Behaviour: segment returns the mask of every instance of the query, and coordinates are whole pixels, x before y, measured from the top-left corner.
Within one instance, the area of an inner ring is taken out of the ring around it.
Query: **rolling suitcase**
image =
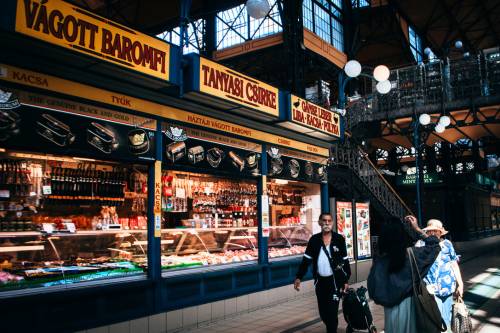
[[[353,330],[366,330],[371,333],[376,333],[377,329],[373,324],[373,319],[366,296],[367,288],[361,287],[356,290],[349,288],[345,293],[342,304],[344,318],[348,324],[345,332],[350,333],[355,331]]]

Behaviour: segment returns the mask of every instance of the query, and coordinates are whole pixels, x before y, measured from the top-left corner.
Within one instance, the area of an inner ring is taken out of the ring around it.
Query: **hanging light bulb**
[[[449,117],[445,115],[441,116],[438,123],[444,127],[445,127],[449,126],[451,122],[450,117]]]
[[[246,3],[246,8],[249,15],[250,16],[255,19],[260,19],[266,16],[270,10],[270,8],[269,4],[267,0],[248,0]]]
[[[445,127],[442,125],[438,123],[437,125],[436,123],[435,130],[438,133],[443,133],[445,131]]]
[[[430,115],[424,113],[419,116],[419,123],[424,126],[425,126],[429,124],[431,119]]]
[[[389,79],[390,73],[390,71],[388,67],[384,65],[380,65],[374,68],[373,74],[374,78],[379,82],[385,81]]]
[[[358,61],[354,60],[351,60],[347,62],[344,67],[344,72],[345,72],[347,76],[354,78],[360,75],[361,71],[362,70],[361,65]]]
[[[378,82],[376,86],[376,90],[381,94],[388,94],[392,87],[391,85],[391,82],[387,80],[379,82]]]

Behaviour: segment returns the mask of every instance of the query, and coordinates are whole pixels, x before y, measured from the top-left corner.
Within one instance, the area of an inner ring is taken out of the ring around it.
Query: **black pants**
[[[333,276],[328,277],[318,277],[315,290],[317,298],[320,317],[323,322],[326,326],[328,333],[336,333],[338,325],[338,310],[340,299],[340,285],[336,290],[335,287]],[[334,301],[334,294],[338,296]]]

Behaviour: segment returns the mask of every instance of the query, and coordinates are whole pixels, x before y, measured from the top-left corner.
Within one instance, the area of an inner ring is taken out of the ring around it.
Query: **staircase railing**
[[[339,143],[332,148],[331,158],[332,166],[346,166],[353,171],[371,193],[390,214],[397,217],[402,218],[407,215],[414,215],[411,210],[370,160],[365,152],[355,145],[348,143],[341,144]]]

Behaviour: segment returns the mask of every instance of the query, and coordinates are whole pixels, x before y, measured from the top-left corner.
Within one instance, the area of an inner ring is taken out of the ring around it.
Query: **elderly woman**
[[[450,327],[452,314],[453,294],[459,296],[463,296],[463,284],[461,274],[458,265],[458,257],[451,242],[446,239],[441,238],[448,233],[443,227],[442,222],[436,219],[432,219],[428,221],[427,226],[423,229],[428,236],[436,236],[440,241],[439,245],[441,249],[434,263],[429,270],[424,280],[426,282],[429,292],[434,295],[443,319],[448,327]]]

